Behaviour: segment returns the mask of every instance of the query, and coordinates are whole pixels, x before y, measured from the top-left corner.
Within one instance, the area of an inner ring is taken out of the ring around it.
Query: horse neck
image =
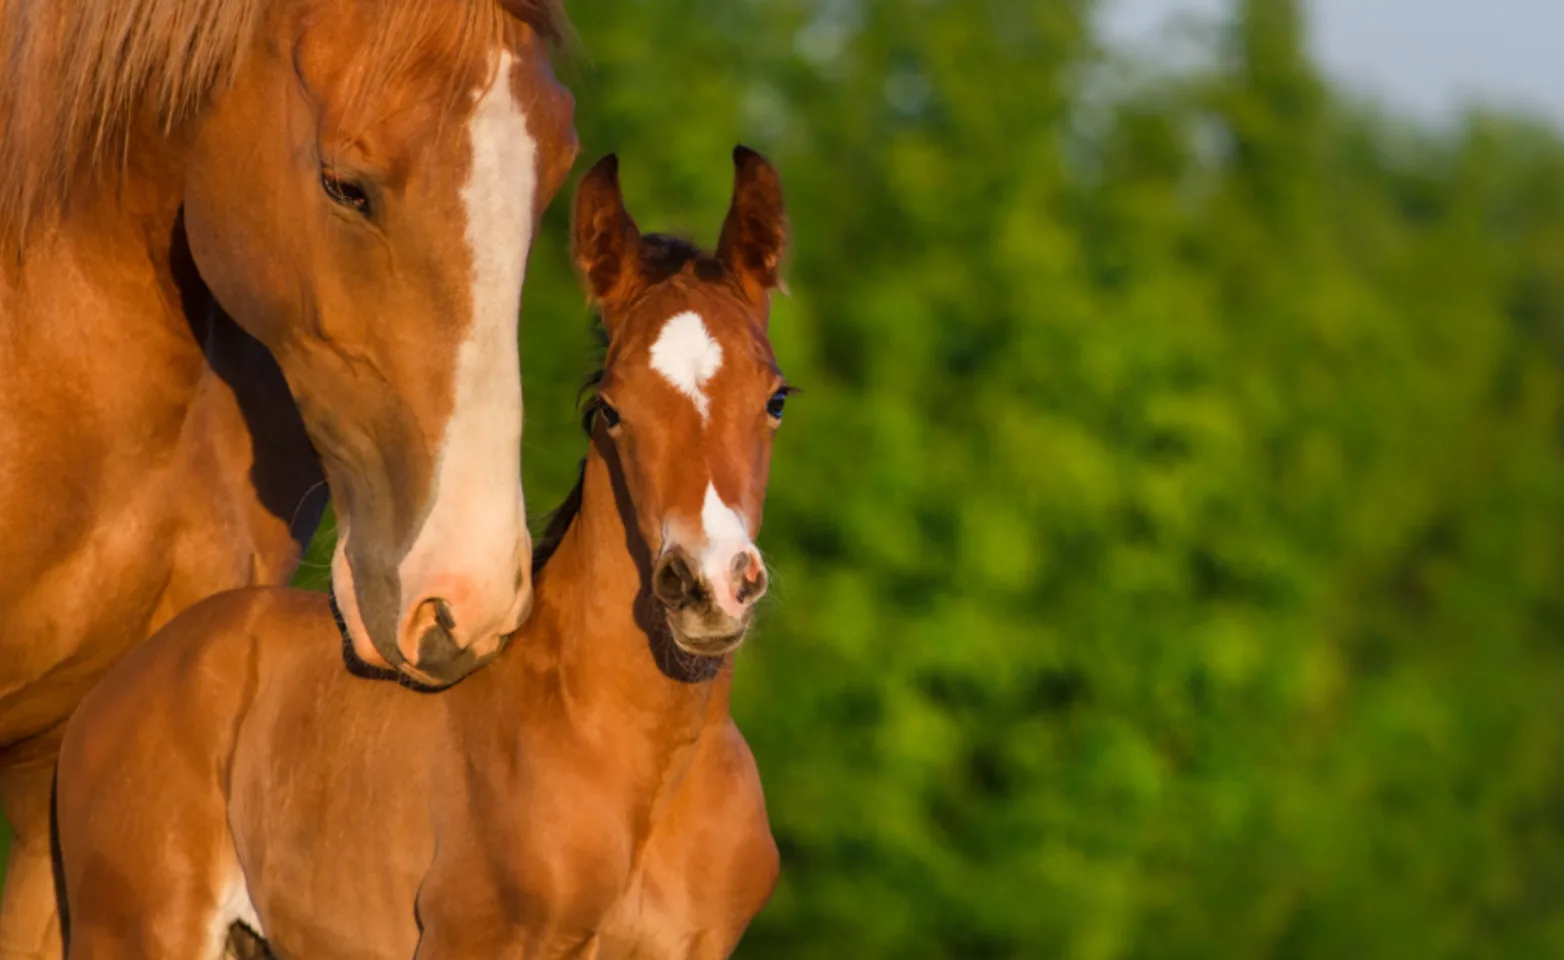
[[[538,580],[536,612],[518,643],[554,660],[565,699],[591,711],[594,717],[620,712],[634,729],[675,744],[691,741],[704,726],[727,719],[731,658],[691,667],[691,658],[675,653],[660,613],[653,611],[645,585],[644,558],[638,561],[641,537],[627,532],[625,513],[609,466],[594,444],[584,470],[580,510]]]
[[[55,330],[70,324],[83,324],[99,343],[123,357],[152,352],[182,361],[194,371],[199,365],[201,346],[191,324],[210,307],[210,301],[189,257],[179,223],[184,151],[154,128],[130,141],[121,164],[110,160],[102,176],[83,174],[64,209],[40,217],[24,239],[20,265],[27,288],[49,291],[65,277],[80,289],[76,299],[113,305],[113,311],[78,314],[63,308],[51,320]],[[35,311],[37,305],[19,304],[20,310]]]

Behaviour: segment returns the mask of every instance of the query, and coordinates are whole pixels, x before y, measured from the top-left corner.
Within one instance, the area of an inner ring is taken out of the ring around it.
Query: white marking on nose
[[[709,413],[709,400],[704,391],[705,384],[720,368],[723,357],[721,347],[709,334],[700,315],[691,311],[684,311],[667,320],[651,350],[651,366],[676,389],[691,399],[704,422]]]
[[[517,331],[525,263],[531,240],[536,183],[536,144],[511,90],[512,53],[500,52],[497,73],[481,92],[467,128],[471,153],[470,172],[460,192],[466,218],[465,241],[471,264],[472,313],[465,337],[457,347],[453,377],[453,407],[438,450],[432,489],[433,506],[399,569],[406,609],[453,585],[437,579],[450,572],[466,580],[464,606],[456,610],[459,631],[470,642],[491,631],[512,629],[522,603],[515,590],[519,547],[525,535],[525,510],[521,478],[522,392]]]
[[[754,555],[754,549],[747,523],[740,513],[728,506],[709,481],[702,504],[701,522],[707,543],[697,559],[702,573],[708,582],[714,586],[717,605],[731,616],[741,616],[744,608],[735,598],[738,585],[735,580],[733,562],[735,558],[745,554]]]
[[[708,482],[704,497],[701,516],[703,529],[709,543],[715,544],[720,542],[748,544],[750,538],[746,523],[742,517],[722,500],[712,484]]]

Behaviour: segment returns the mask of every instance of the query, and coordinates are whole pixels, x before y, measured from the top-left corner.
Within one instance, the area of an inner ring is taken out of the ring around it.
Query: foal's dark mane
[[[585,475],[586,457],[579,462],[577,479],[560,504],[548,513],[544,531],[534,544],[532,563],[532,573],[535,579],[556,551],[580,511]],[[581,421],[583,432],[590,438],[594,419],[601,403],[595,391],[605,372],[601,367],[586,378],[579,391],[578,402],[581,409]],[[599,320],[593,327],[594,337],[600,341],[600,348],[606,345],[606,336]]]
[[[725,265],[691,241],[681,237],[653,233],[640,238],[639,269],[644,287],[654,286],[683,272],[693,262],[696,277],[704,282],[720,281],[730,274]],[[578,478],[559,506],[550,512],[543,532],[534,545],[532,571],[535,576],[542,571],[557,549],[580,510],[586,461],[583,457],[578,470]],[[602,358],[606,356],[608,343],[606,330],[599,314],[595,314],[592,329],[600,360],[598,368],[585,379],[578,393],[582,429],[590,439],[595,417],[602,404],[595,390],[605,374]]]

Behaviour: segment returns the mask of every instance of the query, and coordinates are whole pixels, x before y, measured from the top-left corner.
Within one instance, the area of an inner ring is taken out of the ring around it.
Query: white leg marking
[[[531,240],[536,185],[536,144],[511,90],[512,53],[502,50],[495,79],[480,95],[468,128],[472,168],[461,193],[466,215],[466,243],[472,266],[472,317],[455,359],[453,409],[440,446],[431,494],[436,501],[399,569],[407,605],[423,598],[414,595],[455,562],[473,583],[467,610],[480,621],[457,624],[467,638],[512,627],[521,603],[514,590],[518,551],[526,530],[521,474],[522,396],[517,332],[525,263]]]
[[[265,933],[248,892],[247,886],[242,874],[237,873],[227,886],[212,919],[211,937],[207,957],[216,960],[225,956],[227,940],[231,925],[236,922],[243,924],[264,940]]]
[[[709,413],[709,400],[704,391],[705,383],[720,370],[723,357],[721,347],[709,334],[700,315],[685,310],[666,321],[651,351],[651,366],[675,388],[692,400],[704,422]]]

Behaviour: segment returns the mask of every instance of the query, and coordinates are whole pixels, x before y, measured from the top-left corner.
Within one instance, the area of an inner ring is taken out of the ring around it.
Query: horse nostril
[[[749,603],[763,594],[766,590],[767,576],[765,569],[755,554],[747,551],[735,556],[730,567],[732,579],[735,585],[735,601],[741,605]]]
[[[434,606],[435,621],[441,628],[449,634],[455,634],[455,622],[448,603],[442,599],[436,598],[430,601]]]
[[[417,666],[427,672],[435,673],[461,656],[463,652],[457,645],[450,631],[442,625],[428,627],[421,636],[419,641]]]
[[[455,633],[455,619],[449,603],[442,598],[432,597],[420,603],[409,627],[411,635],[416,645],[413,651],[407,651],[415,657],[414,662],[420,664],[447,661],[461,652]]]
[[[677,609],[699,600],[700,587],[692,565],[684,551],[676,549],[667,554],[658,565],[653,577],[653,592],[657,599],[671,609]]]

